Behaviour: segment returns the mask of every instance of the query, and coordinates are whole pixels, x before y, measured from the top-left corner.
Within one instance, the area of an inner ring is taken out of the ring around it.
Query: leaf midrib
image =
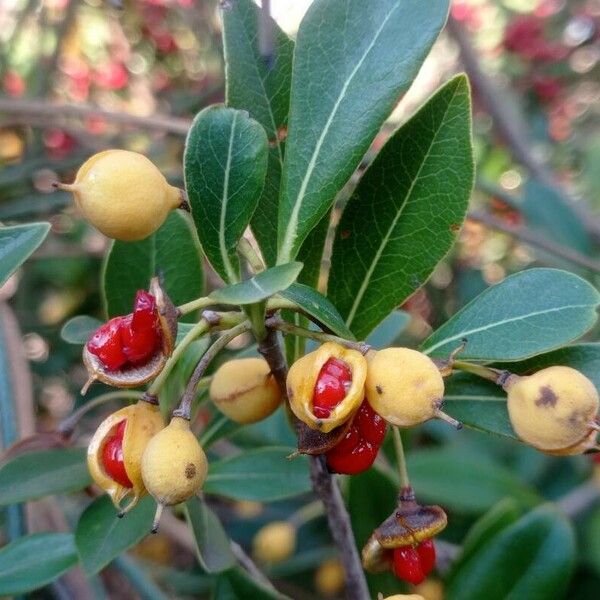
[[[278,260],[278,264],[289,262],[292,258],[292,250],[297,234],[297,227],[300,208],[317,161],[319,153],[333,121],[342,102],[346,94],[347,89],[364,62],[371,51],[393,13],[398,9],[401,3],[397,3],[383,20],[373,39],[345,82],[329,116],[318,140],[310,160],[298,194],[295,199],[290,218]]]
[[[432,149],[436,143],[438,135],[445,125],[447,115],[458,91],[458,85],[449,100],[443,116],[438,127],[424,156],[421,164],[408,190],[404,201],[396,216],[393,220],[380,245],[357,294],[346,322],[347,326],[350,327],[375,270],[394,230],[405,209],[409,204],[416,185],[420,178],[421,173],[430,156]]]

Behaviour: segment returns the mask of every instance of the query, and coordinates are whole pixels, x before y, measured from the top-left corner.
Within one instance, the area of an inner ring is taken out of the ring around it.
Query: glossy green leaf
[[[348,329],[334,305],[324,296],[317,291],[310,287],[299,283],[294,283],[278,295],[297,304],[307,316],[324,328],[339,336],[352,340],[354,339],[352,332]]]
[[[526,270],[512,275],[500,283],[487,289],[439,328],[424,342],[423,349],[427,354],[440,357],[448,356],[465,339],[467,343],[460,359],[487,360],[519,360],[560,347],[583,335],[597,320],[596,310],[600,300],[600,296],[593,286],[577,276],[561,270],[543,268]]]
[[[250,574],[239,566],[221,574],[217,579],[211,596],[212,600],[292,600],[288,597],[278,592],[274,587],[268,586],[258,581]]]
[[[504,600],[562,598],[573,570],[575,555],[575,540],[571,526],[560,512],[546,504],[530,512],[513,524],[503,529],[457,569],[446,591],[448,600]]]
[[[572,206],[566,203],[563,197],[554,189],[541,183],[534,179],[530,179],[523,188],[524,200],[520,207],[527,224],[531,229],[536,230],[560,245],[568,246],[584,254],[591,254],[592,244],[588,231]]]
[[[410,322],[411,318],[410,313],[400,310],[396,310],[389,314],[370,334],[365,341],[375,349],[382,349],[391,346],[394,342],[404,331]]]
[[[245,305],[259,302],[285,290],[294,283],[302,269],[302,263],[294,262],[270,268],[240,283],[213,291],[209,296],[217,303],[237,305]]]
[[[73,535],[69,533],[38,533],[19,538],[0,549],[0,596],[9,596],[26,593],[42,587],[55,580],[75,565],[78,561]]]
[[[336,233],[329,284],[329,296],[357,337],[363,338],[397,306],[426,282],[437,264],[448,252],[454,243],[466,214],[473,181],[473,162],[471,142],[471,113],[469,88],[466,76],[458,76],[446,84],[386,144],[360,181],[344,212]]]
[[[269,141],[268,163],[265,184],[260,200],[251,221],[252,229],[268,265],[275,264],[277,249],[277,223],[279,188],[283,163],[283,139],[286,130],[294,44],[272,19],[268,20],[274,38],[272,65],[259,52],[259,34],[260,10],[252,0],[237,0],[221,4],[226,78],[226,101],[228,106],[248,111],[251,117],[260,123],[266,131]]]
[[[196,116],[187,137],[184,158],[185,183],[194,221],[200,242],[206,256],[215,270],[226,282],[233,283],[239,279],[239,264],[236,247],[257,207],[264,185],[267,167],[267,136],[262,126],[248,116],[247,112],[213,105],[203,110]]]
[[[97,328],[102,325],[101,321],[90,316],[84,315],[79,315],[68,320],[63,326],[60,333],[62,339],[71,344],[77,345],[81,345],[85,344]]]
[[[208,573],[218,573],[233,567],[236,563],[236,559],[232,552],[229,538],[224,530],[222,525],[215,513],[210,509],[204,501],[196,496],[186,502],[186,518],[194,536],[197,557],[201,567]]]
[[[420,0],[381,0],[369,4],[368,11],[362,0],[316,0],[309,8],[299,28],[294,55],[290,104],[289,124],[279,209],[279,262],[287,262],[295,258],[303,241],[330,208],[336,195],[347,182],[401,95],[410,85],[445,21],[448,9],[447,0],[424,3]]]
[[[88,576],[96,574],[109,564],[114,558],[137,543],[143,538],[150,533],[153,519],[156,509],[156,503],[152,497],[146,496],[128,513],[121,520],[117,516],[117,511],[108,496],[104,495],[96,499],[88,506],[79,519],[75,533],[75,539],[79,556],[84,570]]]
[[[217,412],[212,419],[207,425],[203,431],[199,439],[202,446],[205,450],[221,438],[235,434],[242,426],[242,425],[231,420],[223,414]]]
[[[91,479],[87,469],[86,458],[86,450],[81,448],[69,448],[67,449],[54,449],[28,453],[17,456],[0,468],[0,505],[6,505],[33,500],[44,496],[71,492],[85,487],[91,483]]]
[[[427,502],[438,503],[457,512],[478,514],[486,511],[501,499],[510,496],[524,506],[531,506],[537,502],[538,498],[534,490],[522,482],[510,471],[482,456],[476,456],[471,453],[447,449],[433,449],[412,452],[407,459],[412,484],[418,494],[420,500]]]
[[[0,227],[0,286],[2,286],[11,274],[39,247],[46,237],[50,229],[50,223],[30,223],[25,225],[20,225],[8,227]]]
[[[304,455],[290,459],[286,458],[296,450],[286,447],[270,447],[257,450],[248,451],[234,457],[211,463],[208,476],[204,487],[204,492],[241,500],[272,501],[296,496],[311,490],[308,474],[308,460]]]
[[[398,492],[397,484],[381,471],[374,467],[362,473],[348,478],[348,509],[356,542],[357,548],[362,549],[375,529],[386,519],[390,516],[396,507],[396,500]],[[387,596],[398,592],[398,581],[391,573],[387,573],[375,575],[366,573],[367,581],[374,599],[379,591]]]
[[[158,231],[143,240],[136,242],[114,242],[107,256],[104,269],[103,288],[106,309],[109,317],[128,314],[132,309],[136,293],[140,289],[147,290],[152,277],[160,276],[164,288],[175,305],[182,304],[203,295],[203,274],[200,250],[187,217],[179,211],[171,213]]]

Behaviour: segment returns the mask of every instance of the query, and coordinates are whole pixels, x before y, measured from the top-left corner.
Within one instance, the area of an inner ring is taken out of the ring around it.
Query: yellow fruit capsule
[[[81,166],[72,184],[56,184],[59,188],[72,192],[76,203],[86,219],[108,237],[124,241],[134,241],[144,239],[153,233],[162,225],[170,211],[182,205],[182,191],[169,184],[155,165],[142,154],[123,150],[112,149],[95,154]]]
[[[579,454],[595,446],[598,427],[596,421],[599,405],[599,395],[593,383],[581,373],[573,368],[562,366],[553,366],[539,371],[529,376],[510,375],[503,387],[508,393],[508,410],[511,423],[518,437],[524,442],[545,453],[561,455]]]
[[[344,589],[346,577],[343,566],[338,559],[334,558],[324,561],[318,568],[315,573],[315,588],[320,594],[327,597],[331,597],[339,595]]]
[[[364,398],[364,385],[367,372],[367,362],[364,356],[356,350],[348,349],[336,343],[327,342],[315,351],[305,355],[294,363],[289,371],[287,379],[287,389],[290,407],[298,419],[302,421],[311,428],[327,433],[346,422],[359,408]],[[343,400],[332,409],[329,418],[318,418],[313,412],[313,397],[316,383],[322,368],[329,359],[337,359],[346,363],[352,374],[352,380]]]
[[[275,563],[284,561],[294,553],[296,545],[296,530],[294,526],[288,522],[284,521],[275,521],[265,526],[259,530],[255,536],[252,544],[254,556],[261,562],[266,563]]]
[[[146,492],[142,478],[141,469],[142,455],[150,439],[165,426],[158,405],[140,399],[136,404],[125,407],[112,414],[101,423],[91,440],[88,447],[87,458],[88,468],[95,483],[109,495],[116,508],[123,514],[130,510]],[[114,436],[121,422],[125,422],[125,427],[122,433],[122,450],[123,464],[127,477],[133,486],[127,487],[114,480],[108,473],[104,460],[105,445]],[[128,503],[124,508],[120,505],[125,498],[130,498]]]
[[[220,411],[233,421],[244,424],[254,423],[265,418],[274,412],[281,403],[282,397],[278,386],[267,362],[261,358],[245,358],[226,362],[215,372],[209,391],[211,400]]]
[[[426,354],[407,348],[389,348],[379,351],[371,351],[367,354],[368,366],[365,388],[366,396],[373,409],[391,424],[402,427],[415,426],[433,418],[440,418],[459,428],[459,423],[441,411],[444,393],[444,381],[436,364]]]
[[[173,417],[169,425],[152,438],[146,447],[142,457],[142,478],[146,488],[159,504],[152,531],[156,532],[161,513],[164,506],[171,506],[183,502],[200,491],[205,481],[208,469],[208,463],[204,452],[195,436],[190,430],[189,420],[181,417]]]

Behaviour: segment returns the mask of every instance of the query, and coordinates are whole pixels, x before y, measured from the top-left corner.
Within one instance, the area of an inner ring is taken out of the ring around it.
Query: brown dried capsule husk
[[[315,351],[305,355],[294,363],[289,371],[287,379],[287,391],[291,409],[298,418],[311,428],[328,433],[350,419],[360,406],[364,398],[364,385],[367,374],[367,362],[364,356],[358,351],[345,348],[337,343],[327,342]],[[313,413],[313,398],[315,385],[322,367],[331,358],[342,360],[349,366],[352,373],[352,380],[351,385],[343,400],[333,408],[328,418],[318,418]]]
[[[134,388],[145,384],[154,379],[162,370],[167,360],[172,353],[175,345],[177,330],[177,309],[161,286],[156,277],[151,280],[149,292],[155,297],[162,340],[162,345],[156,352],[145,364],[114,371],[106,371],[99,358],[89,351],[86,344],[83,350],[83,361],[88,373],[89,378],[81,390],[81,394],[85,395],[91,384],[97,380],[112,386],[120,388]]]
[[[294,416],[294,425],[296,430],[298,441],[298,453],[310,455],[318,455],[326,453],[338,444],[346,434],[352,423],[352,419],[348,419],[338,427],[327,433],[317,430],[311,428]]]
[[[415,500],[411,490],[407,490],[399,496],[397,509],[373,533],[362,550],[362,560],[364,568],[371,573],[380,573],[391,569],[391,560],[390,551],[401,546],[415,545],[434,536],[445,528],[447,524],[447,516],[440,506],[421,506]]]
[[[146,492],[141,473],[141,461],[143,452],[151,438],[157,433],[164,428],[164,422],[158,405],[141,399],[136,404],[125,407],[112,414],[103,421],[97,429],[88,446],[87,461],[89,471],[96,484],[108,494],[116,508],[123,514],[130,510]],[[124,465],[128,477],[132,484],[132,488],[125,487],[116,482],[106,473],[102,461],[103,446],[122,420],[126,421],[122,445]],[[130,498],[128,504],[123,508],[121,504],[125,498]]]

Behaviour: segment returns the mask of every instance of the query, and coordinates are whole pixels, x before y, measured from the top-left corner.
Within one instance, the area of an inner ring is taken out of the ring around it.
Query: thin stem
[[[392,427],[395,452],[401,487],[403,490],[411,488],[402,441],[399,429],[396,425]]]
[[[183,316],[190,313],[198,310],[207,308],[211,306],[215,306],[217,304],[214,300],[209,297],[201,297],[194,300],[179,306],[177,309],[180,316]]]
[[[247,262],[254,273],[257,273],[265,270],[265,265],[262,259],[258,254],[247,238],[242,237],[238,243],[238,250]]]
[[[183,417],[188,420],[190,419],[191,409],[192,403],[195,397],[197,387],[205,371],[214,358],[234,339],[240,335],[251,330],[252,327],[250,322],[246,321],[234,327],[222,335],[212,344],[199,361],[189,381],[183,394],[178,408],[173,412],[173,416]]]
[[[150,386],[148,392],[150,395],[157,396],[169,375],[181,356],[193,341],[199,337],[207,333],[210,329],[210,323],[204,318],[197,323],[190,330],[176,347],[166,363],[163,369]]]
[[[138,391],[119,390],[100,395],[85,404],[63,420],[58,426],[57,430],[61,433],[68,435],[72,433],[83,416],[91,410],[107,402],[118,399],[123,399],[136,400],[140,399],[142,394]]]
[[[367,600],[370,596],[356,544],[352,531],[351,522],[338,486],[327,469],[323,456],[310,456],[310,462],[311,482],[315,493],[324,505],[331,534],[339,550],[346,575],[346,583],[347,599],[352,600]],[[266,338],[259,343],[259,351],[265,358],[269,364],[283,397],[287,398],[286,382],[287,368],[283,354],[275,330],[269,327]]]
[[[287,521],[297,529],[299,528],[308,522],[324,515],[324,510],[322,502],[318,500],[316,500],[303,506],[288,517]]]
[[[455,369],[470,373],[502,386],[511,375],[511,373],[505,370],[496,369],[477,364],[464,361],[454,361],[452,367]]]
[[[311,331],[284,321],[278,317],[271,317],[266,320],[266,325],[271,328],[276,329],[284,333],[307,338],[322,342],[333,342],[348,348],[356,350],[365,355],[371,348],[367,343],[350,341],[335,335]]]

